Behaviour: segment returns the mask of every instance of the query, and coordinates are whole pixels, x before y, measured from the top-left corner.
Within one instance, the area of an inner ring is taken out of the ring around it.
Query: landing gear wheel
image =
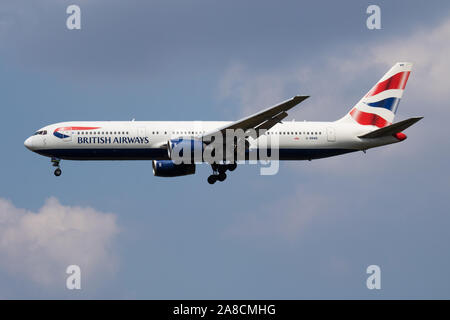
[[[218,180],[222,182],[223,181],[225,180],[227,176],[226,173],[222,172],[224,173],[219,173],[219,175],[217,177]]]
[[[58,168],[54,171],[54,175],[56,176],[60,176],[62,172],[60,168]]]
[[[209,184],[213,184],[215,183],[217,179],[216,175],[210,175],[207,179],[207,180]]]
[[[237,168],[237,164],[235,163],[231,164],[228,164],[227,168],[229,171],[233,171]]]
[[[225,173],[227,169],[227,166],[225,165],[221,165],[219,166],[217,171],[220,173],[218,174]]]

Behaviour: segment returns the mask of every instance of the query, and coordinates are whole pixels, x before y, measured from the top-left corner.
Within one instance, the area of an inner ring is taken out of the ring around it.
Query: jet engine
[[[173,160],[178,158],[187,162],[192,163],[197,162],[201,162],[205,145],[201,140],[193,139],[186,139],[181,138],[177,139],[168,140],[167,145],[168,154],[169,158]],[[180,160],[175,162],[181,162]]]
[[[173,177],[189,175],[191,174],[195,174],[195,164],[176,164],[170,160],[152,160],[152,164],[154,176],[163,177]]]

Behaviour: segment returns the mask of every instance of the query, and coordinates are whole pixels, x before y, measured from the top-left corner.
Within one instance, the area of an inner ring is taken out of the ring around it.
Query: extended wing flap
[[[261,130],[268,130],[285,118],[288,116],[288,113],[284,111],[283,112],[268,120],[263,123],[254,129]]]

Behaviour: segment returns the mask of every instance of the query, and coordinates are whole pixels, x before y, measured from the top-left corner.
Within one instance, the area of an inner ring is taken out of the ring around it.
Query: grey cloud
[[[338,37],[331,39],[328,35],[347,31],[361,25],[359,15],[364,15],[363,6],[358,4],[350,8],[329,2],[314,3],[308,2],[308,10],[303,10],[302,2],[286,0],[281,4],[267,0],[259,1],[257,6],[252,0],[213,2],[204,0],[192,1],[180,1],[98,0],[94,1],[46,0],[38,1],[11,0],[0,3],[0,49],[10,62],[38,71],[67,73],[72,77],[99,78],[122,77],[159,79],[169,74],[187,73],[198,76],[201,71],[218,72],[230,61],[242,59],[255,66],[280,65],[306,54],[305,46],[318,50],[339,41]],[[82,31],[70,31],[66,29],[65,22],[67,15],[65,11],[68,4],[79,4],[82,11]],[[340,15],[348,13],[352,23],[342,25]]]

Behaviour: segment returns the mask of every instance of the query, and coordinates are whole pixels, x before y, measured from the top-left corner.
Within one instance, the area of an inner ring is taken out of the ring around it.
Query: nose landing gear
[[[55,168],[54,175],[56,176],[60,176],[62,172],[63,171],[59,168],[57,168],[56,170]]]
[[[62,171],[60,168],[60,159],[56,158],[52,158],[51,160],[53,167],[57,167],[56,168],[54,172],[54,175],[58,177],[59,176],[61,175]]]

